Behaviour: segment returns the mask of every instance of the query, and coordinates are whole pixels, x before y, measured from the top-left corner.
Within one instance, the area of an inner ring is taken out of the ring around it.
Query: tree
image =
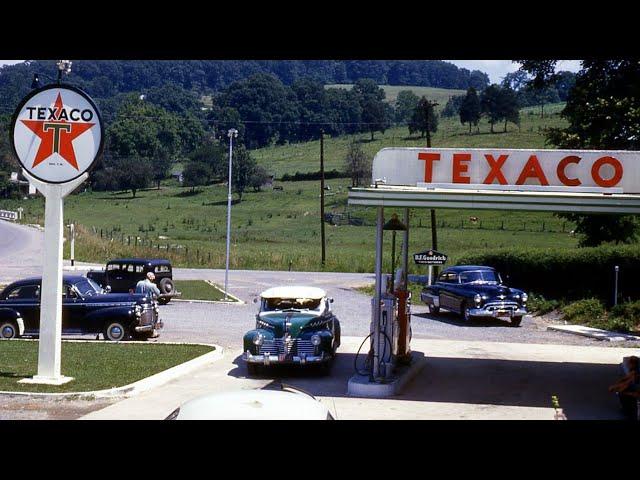
[[[498,103],[500,115],[504,121],[504,132],[507,133],[507,122],[511,122],[516,124],[519,128],[520,122],[519,106],[516,92],[509,87],[500,88]]]
[[[232,184],[233,191],[238,194],[239,201],[242,201],[242,197],[247,187],[252,186],[252,179],[256,173],[257,164],[256,163],[247,150],[244,145],[237,145],[233,151],[233,161]]]
[[[450,97],[445,106],[441,112],[441,117],[453,117],[458,116],[460,112],[460,108],[464,100],[465,96],[461,95],[456,95]]]
[[[415,108],[419,101],[419,97],[411,90],[403,90],[398,93],[395,104],[395,120],[398,122],[409,122]]]
[[[420,132],[422,137],[427,137],[427,147],[431,147],[431,133],[437,131],[438,123],[438,116],[434,108],[437,104],[428,100],[424,95],[418,103],[414,111],[408,127],[411,136],[414,132]]]
[[[360,144],[356,141],[352,141],[349,146],[345,160],[345,172],[351,177],[352,187],[357,187],[363,184],[366,178],[371,178],[371,163],[367,158]]]
[[[262,187],[271,177],[263,166],[257,165],[254,169],[249,179],[249,186],[256,192],[261,191]]]
[[[381,131],[383,134],[389,126],[388,109],[384,102],[385,96],[385,92],[372,79],[361,79],[356,82],[353,89],[357,96],[362,110],[362,121],[364,125],[362,130],[370,132],[372,142],[374,139],[374,131]]]
[[[568,121],[569,126],[565,128],[551,128],[547,130],[547,137],[549,141],[560,148],[577,149],[597,149],[636,150],[640,149],[640,64],[633,60],[590,60],[582,62],[582,69],[575,77],[575,84],[568,94],[567,103],[560,115]],[[572,214],[562,213],[558,215],[576,222],[576,232],[582,235],[580,244],[584,246],[595,246],[609,241],[626,243],[635,240],[638,230],[638,226],[635,216],[606,214]],[[553,70],[556,60],[549,60],[540,62],[531,61],[523,65],[523,69],[542,79],[542,87],[556,80]]]
[[[491,133],[494,133],[494,124],[503,119],[502,112],[500,105],[501,90],[499,86],[493,83],[482,92],[480,100],[482,113],[486,115],[491,127]]]
[[[212,174],[211,166],[206,163],[193,160],[186,164],[183,173],[183,184],[188,187],[191,187],[191,191],[195,193],[195,187],[207,185]]]
[[[469,133],[471,134],[472,125],[477,126],[481,117],[481,107],[480,100],[474,87],[470,87],[467,91],[466,95],[464,96],[460,106],[459,113],[460,120],[462,124],[468,123],[469,127]]]

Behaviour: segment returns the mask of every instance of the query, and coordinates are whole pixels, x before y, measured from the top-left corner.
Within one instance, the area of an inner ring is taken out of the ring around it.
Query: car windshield
[[[94,281],[88,278],[79,281],[74,284],[75,287],[80,293],[83,297],[96,295],[103,292],[102,288]]]
[[[466,271],[460,273],[460,283],[483,284],[500,284],[500,278],[498,274],[494,271],[490,270],[478,270],[476,271]]]
[[[300,298],[269,298],[263,300],[263,311],[290,310],[288,309],[303,310],[319,310],[321,302],[321,299]]]

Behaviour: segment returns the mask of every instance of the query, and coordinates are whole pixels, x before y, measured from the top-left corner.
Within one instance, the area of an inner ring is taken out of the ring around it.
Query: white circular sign
[[[103,144],[103,124],[98,110],[92,99],[81,90],[73,86],[56,84],[46,86],[30,93],[17,108],[12,121],[12,136],[14,152],[22,166],[35,178],[48,183],[63,183],[75,179],[91,168],[101,152]]]

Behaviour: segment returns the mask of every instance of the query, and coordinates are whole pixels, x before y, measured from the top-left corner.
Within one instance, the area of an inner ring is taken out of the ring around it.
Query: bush
[[[547,300],[544,296],[533,293],[531,293],[528,298],[527,304],[528,310],[538,315],[543,315],[559,308],[563,304],[557,300]]]
[[[610,314],[610,320],[615,323],[618,328],[615,329],[627,332],[640,330],[640,301],[636,301],[634,302],[630,302],[619,304],[613,307]]]
[[[321,180],[321,174],[320,170],[315,172],[307,172],[305,173],[297,172],[293,175],[285,174],[282,176],[281,181],[300,181]],[[350,176],[344,172],[333,169],[333,170],[324,172],[324,176],[325,180],[330,179],[343,178],[347,178]]]
[[[487,250],[476,253],[463,254],[456,263],[463,264],[488,265],[495,268],[504,276],[509,275],[509,284],[527,291],[533,291],[547,298],[573,300],[594,297],[609,303],[613,296],[614,274],[614,266],[619,265],[619,295],[623,298],[640,299],[640,283],[634,280],[640,276],[640,245],[622,245],[620,246],[605,246],[589,248],[565,249],[522,248]]]
[[[586,324],[590,326],[595,326],[592,324],[602,323],[606,318],[605,310],[603,304],[597,299],[591,298],[574,302],[567,305],[562,308],[562,312],[566,321],[574,323]]]

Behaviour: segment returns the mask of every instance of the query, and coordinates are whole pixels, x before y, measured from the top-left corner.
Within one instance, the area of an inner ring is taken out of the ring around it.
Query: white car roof
[[[316,287],[298,286],[281,286],[268,289],[260,294],[262,298],[298,298],[321,299],[326,297],[326,292],[322,289]]]
[[[307,395],[283,391],[253,389],[233,392],[229,392],[206,395],[190,401],[181,406],[177,419],[182,420],[321,420],[327,420],[329,410],[323,404]]]

